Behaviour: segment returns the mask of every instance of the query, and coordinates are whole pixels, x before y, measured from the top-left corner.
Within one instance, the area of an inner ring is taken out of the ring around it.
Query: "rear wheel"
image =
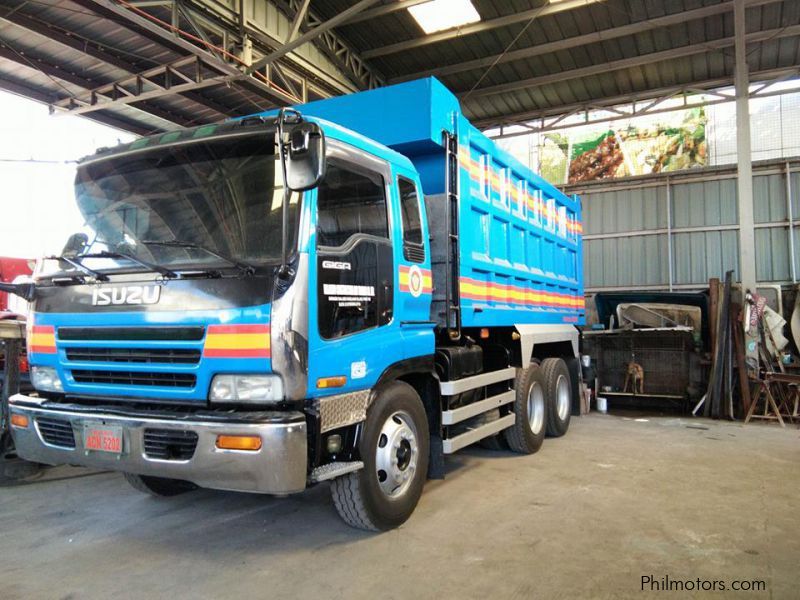
[[[561,358],[549,358],[542,361],[541,369],[544,375],[547,404],[547,415],[546,434],[551,437],[559,437],[564,435],[568,430],[570,422],[572,401],[572,383],[566,363]]]
[[[429,435],[427,417],[419,396],[411,386],[402,382],[394,382],[377,396],[368,413],[359,447],[361,458],[365,466],[359,471],[336,479],[330,484],[333,500],[339,514],[345,522],[354,527],[373,531],[388,530],[399,526],[409,518],[418,503],[427,475],[429,452]]]
[[[164,478],[140,475],[128,473],[124,473],[125,480],[136,490],[153,496],[162,497],[166,497],[178,495],[198,488],[196,485],[186,481]]]
[[[528,368],[518,370],[515,384],[516,396],[514,404],[514,411],[516,418],[514,425],[504,431],[505,438],[511,450],[518,453],[532,454],[538,451],[544,441],[545,431],[546,408],[545,401],[545,385],[542,371],[539,365],[535,363],[531,363]]]

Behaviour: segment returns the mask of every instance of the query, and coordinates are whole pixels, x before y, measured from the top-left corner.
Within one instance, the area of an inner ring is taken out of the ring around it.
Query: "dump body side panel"
[[[525,167],[475,128],[463,117],[458,118],[459,166],[460,295],[463,327],[507,326],[515,324],[582,324],[584,320],[581,226],[581,207],[577,197],[569,197]]]

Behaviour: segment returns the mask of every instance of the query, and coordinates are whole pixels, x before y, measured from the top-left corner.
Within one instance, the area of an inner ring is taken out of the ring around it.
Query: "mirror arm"
[[[0,283],[0,291],[16,295],[29,302],[35,298],[36,290],[34,283],[13,284],[9,283]]]
[[[288,218],[289,202],[291,191],[288,186],[287,167],[287,160],[286,153],[288,149],[285,144],[284,137],[284,123],[286,116],[287,108],[281,108],[278,114],[277,125],[278,149],[283,180],[281,235],[281,264],[278,270],[278,276],[284,279],[288,279],[290,275],[290,270],[288,266]],[[288,109],[288,111],[299,115],[296,110]]]

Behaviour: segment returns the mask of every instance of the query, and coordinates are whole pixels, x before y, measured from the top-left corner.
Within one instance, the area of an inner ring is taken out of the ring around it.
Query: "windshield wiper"
[[[102,251],[100,252],[80,255],[81,258],[99,258],[122,259],[128,260],[137,264],[151,271],[156,272],[167,278],[172,279],[180,278],[180,274],[163,266],[143,260],[133,255],[114,251]]]
[[[107,281],[109,280],[108,276],[100,272],[87,267],[80,262],[81,256],[76,255],[74,256],[49,256],[47,259],[55,260],[66,263],[85,274],[90,276],[99,281]]]
[[[254,274],[256,270],[254,266],[242,261],[226,256],[197,243],[177,240],[140,240],[139,243],[146,245],[186,248],[187,249],[196,249],[201,250],[232,265],[241,271],[242,274],[250,276]]]

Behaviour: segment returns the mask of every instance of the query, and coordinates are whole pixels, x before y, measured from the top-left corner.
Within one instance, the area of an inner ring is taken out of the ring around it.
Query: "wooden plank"
[[[709,326],[710,348],[710,352],[713,358],[716,348],[716,335],[717,327],[720,280],[717,278],[711,278],[709,281]]]
[[[749,411],[751,403],[750,382],[747,372],[745,361],[744,336],[743,324],[741,322],[742,307],[738,304],[732,304],[732,323],[736,366],[738,373],[741,399],[742,413],[746,415]]]

